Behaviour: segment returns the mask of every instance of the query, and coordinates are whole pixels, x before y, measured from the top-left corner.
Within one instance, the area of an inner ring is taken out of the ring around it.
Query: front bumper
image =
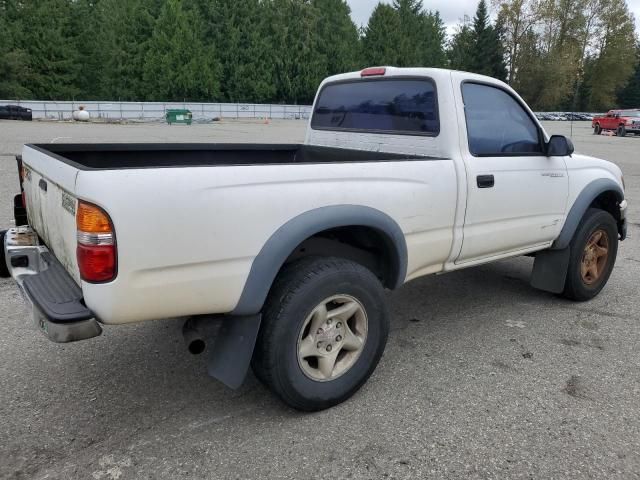
[[[34,325],[49,339],[58,343],[66,343],[90,338],[101,335],[102,329],[90,310],[84,305],[82,290],[46,246],[40,244],[36,233],[29,227],[17,227],[7,231],[4,238],[3,258],[11,275],[19,286],[31,314]]]

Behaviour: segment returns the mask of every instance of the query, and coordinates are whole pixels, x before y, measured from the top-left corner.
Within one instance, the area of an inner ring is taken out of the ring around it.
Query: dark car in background
[[[32,121],[32,110],[28,108],[23,107],[14,105],[0,105],[0,120],[19,120]]]

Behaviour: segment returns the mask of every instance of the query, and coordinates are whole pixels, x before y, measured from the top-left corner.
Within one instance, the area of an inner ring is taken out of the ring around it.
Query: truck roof
[[[389,66],[378,66],[374,67],[369,67],[362,70],[336,75],[326,78],[322,83],[320,87],[328,83],[352,80],[358,80],[370,78],[407,77],[429,77],[436,80],[442,78],[450,76],[451,72],[459,72],[456,70],[437,68],[426,68],[418,67],[404,68]],[[505,83],[492,77],[468,72],[463,72],[470,80],[474,80],[486,83],[507,86]],[[372,75],[367,73],[374,71]]]

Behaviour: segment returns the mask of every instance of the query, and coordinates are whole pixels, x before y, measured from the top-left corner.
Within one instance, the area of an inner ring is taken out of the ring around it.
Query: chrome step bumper
[[[47,247],[40,244],[36,233],[29,227],[17,227],[7,231],[4,238],[3,255],[9,271],[20,288],[26,303],[30,310],[34,325],[49,339],[58,343],[64,343],[87,339],[100,335],[102,329],[90,310],[84,304],[81,289]]]

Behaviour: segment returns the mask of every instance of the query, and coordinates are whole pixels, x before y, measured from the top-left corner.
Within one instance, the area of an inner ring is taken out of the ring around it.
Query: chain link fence
[[[171,109],[187,109],[192,112],[194,121],[199,122],[206,122],[221,118],[242,119],[309,119],[312,106],[272,104],[210,103],[172,102],[150,102],[56,101],[22,101],[0,100],[0,105],[15,105],[31,109],[34,119],[63,120],[72,120],[72,112],[82,107],[90,114],[92,120],[153,122],[164,121],[165,117],[165,111]]]

